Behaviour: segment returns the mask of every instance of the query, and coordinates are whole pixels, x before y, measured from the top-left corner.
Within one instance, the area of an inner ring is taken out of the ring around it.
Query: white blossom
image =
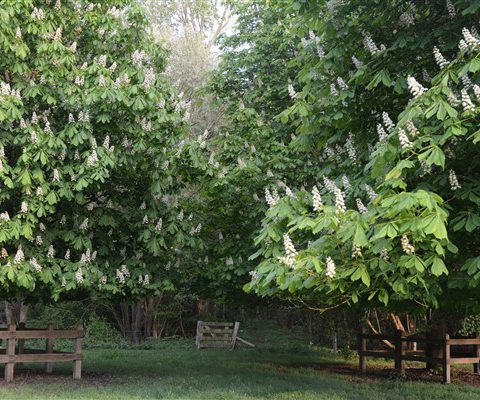
[[[336,187],[334,192],[335,196],[335,200],[336,210],[337,213],[344,213],[346,210],[345,202],[343,193],[342,192],[338,187]]]
[[[379,53],[380,51],[373,40],[369,32],[363,32],[363,38],[364,36],[363,42],[365,49],[373,55],[375,55]]]
[[[27,213],[28,211],[28,206],[27,202],[23,201],[21,204],[21,208],[20,212],[23,213]]]
[[[413,254],[415,251],[415,247],[411,244],[410,243],[408,237],[405,235],[403,235],[401,240],[402,250],[407,254]]]
[[[271,193],[267,187],[265,190],[265,197],[267,204],[271,207],[275,206],[278,203],[279,199],[278,193],[276,189],[273,189]]]
[[[288,84],[288,92],[289,96],[291,99],[295,99],[297,96],[297,94],[292,84]]]
[[[403,129],[399,128],[398,131],[398,136],[400,143],[401,147],[404,149],[411,149],[413,146],[413,144],[408,137],[406,133]]]
[[[284,233],[283,238],[284,247],[286,255],[285,257],[281,257],[280,260],[281,262],[290,267],[293,267],[295,263],[295,258],[297,254],[297,252],[292,241],[290,237],[287,233]]]
[[[335,277],[336,273],[336,268],[335,263],[331,257],[327,257],[326,264],[326,271],[325,273],[328,278],[332,279]]]
[[[64,257],[66,261],[70,260],[70,249],[67,249]]]
[[[357,58],[358,57],[352,56],[352,61],[357,69],[359,69],[363,67],[363,63]]]
[[[434,55],[436,63],[437,63],[440,68],[441,69],[442,69],[450,64],[449,63],[444,57],[436,46],[435,46],[433,50]]]
[[[462,89],[461,91],[462,105],[464,112],[468,112],[471,113],[475,112],[475,107],[466,89]]]
[[[318,189],[317,186],[313,186],[312,191],[312,196],[313,208],[315,212],[316,212],[320,211],[323,206],[322,200]]]
[[[14,258],[14,264],[18,264],[17,265],[23,262],[25,258],[23,250],[21,246],[17,249],[17,250],[16,254]]]
[[[54,258],[55,251],[54,250],[53,245],[50,245],[47,253],[47,257],[50,258]]]
[[[463,38],[464,36],[464,41],[466,44],[469,50],[473,50],[477,48],[480,44],[480,42],[468,29],[464,27],[462,30]]]
[[[88,228],[89,219],[87,218],[86,217],[80,225],[79,228],[81,231],[86,231]]]
[[[409,75],[407,79],[408,87],[413,96],[417,98],[424,94],[427,90],[427,89],[420,84],[414,77],[410,76]]]
[[[361,247],[355,243],[353,243],[352,246],[352,258],[355,258],[362,257],[362,254]]]
[[[451,188],[451,190],[455,191],[461,188],[461,185],[460,185],[457,177],[455,171],[451,169],[449,172],[449,181]]]
[[[80,284],[83,283],[84,280],[82,268],[80,267],[75,273],[75,281]]]
[[[371,202],[375,201],[378,196],[378,194],[374,191],[372,187],[367,184],[365,184],[365,189],[369,198]]]
[[[366,206],[365,206],[361,200],[362,199],[357,198],[356,201],[357,207],[359,211],[359,212],[363,214],[368,212],[368,210]]]
[[[31,266],[33,267],[36,272],[41,272],[42,268],[36,259],[37,258],[32,258],[30,261]]]
[[[383,122],[388,131],[394,128],[395,126],[388,113],[387,112],[383,112],[382,115]]]
[[[382,125],[383,124],[377,124],[377,132],[379,137],[379,141],[382,142],[387,139],[387,134],[384,129]]]

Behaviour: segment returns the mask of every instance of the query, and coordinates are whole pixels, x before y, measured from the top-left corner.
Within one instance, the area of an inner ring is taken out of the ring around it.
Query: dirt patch
[[[15,368],[14,379],[14,384],[19,385],[27,385],[43,383],[48,384],[66,384],[93,387],[102,387],[112,384],[113,378],[111,375],[91,372],[82,372],[82,380],[74,380],[71,374],[61,371],[48,374],[46,372],[39,370],[24,368]],[[0,367],[0,388],[8,384],[3,379],[4,373],[4,369]]]
[[[423,368],[413,367],[408,367],[408,362],[404,377],[399,377],[398,373],[390,367],[381,365],[369,365],[366,374],[362,374],[357,366],[349,364],[317,364],[313,363],[303,364],[293,364],[283,365],[283,367],[290,368],[308,368],[320,371],[324,371],[344,376],[347,381],[362,383],[369,382],[376,382],[387,379],[394,380],[402,379],[408,381],[412,381],[433,382],[442,383],[442,378],[441,374],[428,371]],[[480,374],[476,374],[466,369],[460,368],[456,368],[452,370],[452,375],[451,379],[452,383],[462,384],[466,384],[480,387]]]

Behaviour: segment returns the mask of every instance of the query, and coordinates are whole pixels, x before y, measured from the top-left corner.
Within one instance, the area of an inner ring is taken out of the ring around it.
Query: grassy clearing
[[[480,388],[456,385],[446,386],[434,383],[404,382],[397,380],[388,380],[353,382],[342,376],[315,369],[315,365],[338,363],[346,363],[343,359],[333,356],[327,351],[312,347],[301,338],[293,337],[282,331],[277,331],[276,339],[252,328],[246,338],[257,340],[258,349],[241,349],[231,352],[220,350],[194,350],[192,346],[193,341],[181,339],[155,341],[146,343],[143,349],[108,349],[86,350],[84,366],[85,378],[78,383],[71,379],[71,364],[56,365],[54,376],[47,376],[41,373],[40,366],[34,367],[28,366],[30,372],[17,374],[16,382],[12,385],[0,387],[0,397],[4,399],[26,399],[30,400],[51,399],[93,399],[97,400],[118,399],[233,399],[237,400],[258,399],[318,400],[371,399],[379,398],[383,400],[452,399],[467,400],[480,398]]]

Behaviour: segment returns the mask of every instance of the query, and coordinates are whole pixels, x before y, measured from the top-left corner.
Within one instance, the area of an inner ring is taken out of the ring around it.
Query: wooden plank
[[[237,337],[237,341],[239,341],[253,348],[255,348],[255,345],[238,336]]]
[[[22,354],[24,353],[25,345],[25,339],[19,339],[17,340],[18,354]],[[23,321],[21,324],[20,322],[18,329],[21,330],[25,329],[25,324]],[[23,367],[23,364],[21,363],[17,363],[17,368],[22,367]]]
[[[11,363],[26,362],[55,362],[72,361],[77,360],[82,358],[82,354],[68,353],[52,353],[48,354],[44,353],[40,354],[4,355],[0,355],[0,363],[6,363],[7,365]]]
[[[473,364],[473,371],[475,374],[479,374],[480,372],[480,363],[478,360],[477,362]],[[479,346],[478,344],[474,346],[475,352],[476,357],[480,359],[480,344]],[[478,337],[477,335],[477,339],[479,339]]]
[[[6,382],[12,382],[14,378],[14,362],[10,361],[10,357],[15,357],[15,345],[16,339],[10,336],[7,341],[6,356],[4,357],[8,357],[5,367],[4,372],[4,377]],[[9,327],[9,334],[16,332],[16,325],[12,323]]]
[[[393,340],[395,339],[395,335],[381,334],[361,334],[361,336],[363,339],[372,340]]]
[[[480,357],[477,357],[473,356],[471,357],[464,357],[450,358],[450,363],[451,365],[466,364],[472,364],[479,363],[480,361]]]
[[[405,370],[405,365],[403,357],[405,355],[404,348],[402,340],[402,332],[399,330],[396,331],[395,340],[395,369],[396,369],[398,373],[403,374]]]
[[[231,342],[231,349],[232,351],[235,347],[240,324],[239,322],[235,322],[235,323],[232,335]]]
[[[84,326],[80,325],[77,328],[78,336],[75,340],[75,351],[76,355],[80,355],[80,358],[75,359],[73,369],[73,375],[74,379],[81,379],[81,373],[82,361],[81,357],[83,340],[83,327]]]
[[[196,340],[195,345],[197,349],[200,349],[200,337],[202,329],[201,330],[202,325],[202,321],[198,321],[197,323]]]
[[[216,341],[225,342],[231,343],[231,336],[225,337],[210,337],[206,336],[208,337],[201,337],[200,340],[202,343],[205,342],[212,342]]]
[[[232,335],[233,331],[234,330],[229,328],[227,329],[214,329],[206,327],[204,327],[201,329],[201,333],[206,334],[204,333],[219,334],[227,334]]]
[[[234,323],[230,322],[210,322],[198,321],[201,322],[201,326],[219,327],[220,326],[233,327],[234,325]]]
[[[53,339],[49,338],[47,338],[46,341],[46,353],[51,354],[49,353],[53,353]],[[53,371],[53,365],[51,362],[47,362],[46,364],[45,362],[45,369],[46,373],[52,373]],[[48,332],[52,332],[53,330],[53,326],[51,323],[48,327]]]
[[[476,338],[470,338],[466,339],[449,339],[450,345],[480,345],[480,339]]]
[[[365,354],[367,349],[366,344],[366,339],[362,333],[361,332],[358,336],[358,341],[359,351],[358,349],[359,355],[359,368],[362,374],[366,372],[366,367],[367,359],[366,354]]]
[[[226,343],[219,342],[213,343],[203,343],[203,341],[200,345],[200,348],[229,348],[231,347],[231,343],[230,342]]]

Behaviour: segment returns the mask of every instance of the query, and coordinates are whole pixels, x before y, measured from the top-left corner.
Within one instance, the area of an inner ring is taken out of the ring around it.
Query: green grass
[[[446,386],[434,383],[408,382],[388,379],[371,382],[350,382],[346,378],[313,368],[314,364],[344,362],[341,358],[332,356],[328,351],[312,347],[300,337],[294,337],[281,330],[276,330],[275,335],[265,332],[265,329],[252,328],[242,336],[258,343],[257,349],[239,349],[232,352],[221,350],[193,350],[193,340],[175,339],[148,342],[140,349],[93,349],[85,351],[84,370],[84,379],[75,382],[71,378],[71,364],[55,364],[53,376],[43,375],[38,365],[38,374],[19,373],[15,383],[0,388],[0,398],[37,400],[44,399],[93,399],[97,400],[112,399],[219,399],[252,400],[257,399],[314,400],[375,399],[385,400],[447,399],[476,400],[480,398],[480,388],[455,385]]]

